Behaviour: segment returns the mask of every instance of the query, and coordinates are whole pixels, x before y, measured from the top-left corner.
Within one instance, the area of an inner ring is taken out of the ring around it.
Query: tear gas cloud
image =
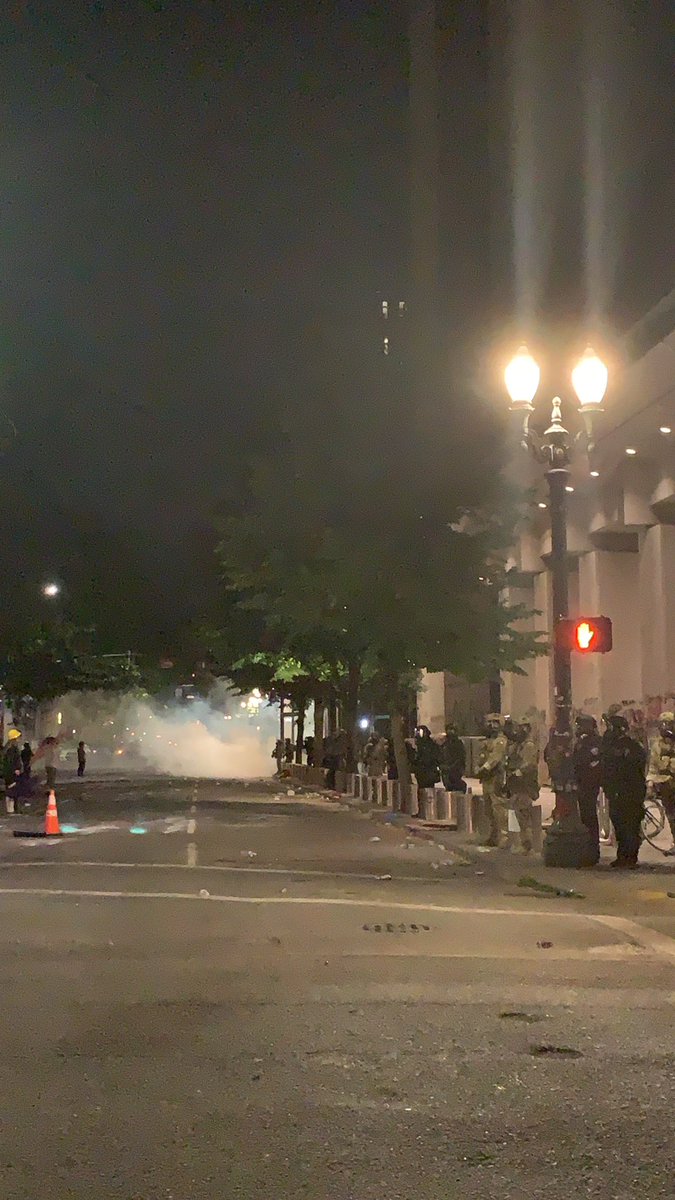
[[[140,772],[150,770],[169,775],[211,778],[253,778],[272,775],[274,767],[272,753],[279,727],[278,706],[269,704],[255,693],[248,697],[234,694],[227,681],[217,681],[206,699],[198,696],[183,702],[175,700],[167,704],[155,699],[101,692],[74,692],[60,698],[52,707],[52,719],[41,733],[67,734],[73,742],[82,739],[95,754],[89,761],[93,768]]]

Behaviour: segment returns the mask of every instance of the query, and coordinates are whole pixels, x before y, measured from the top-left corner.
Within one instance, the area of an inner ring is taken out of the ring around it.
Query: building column
[[[664,698],[675,691],[675,526],[659,524],[651,527],[642,534],[639,557],[639,612],[642,655],[642,698],[660,696]],[[637,607],[633,621],[637,627]]]
[[[579,602],[569,609],[572,616],[608,616],[613,622],[613,650],[606,654],[573,655],[573,704],[598,717],[614,702],[639,701],[642,697],[642,675],[638,615],[640,602],[639,559],[637,553],[595,550],[582,556],[579,562]]]

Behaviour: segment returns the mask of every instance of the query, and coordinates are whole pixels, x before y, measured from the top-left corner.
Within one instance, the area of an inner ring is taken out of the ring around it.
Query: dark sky
[[[215,0],[6,1],[0,23],[2,54],[2,274],[0,278],[1,405],[17,424],[20,439],[3,466],[3,505],[39,544],[45,510],[78,515],[131,538],[169,607],[191,570],[188,548],[216,506],[229,508],[243,488],[247,455],[275,441],[277,426],[298,403],[315,416],[326,338],[334,350],[353,322],[361,323],[377,291],[405,280],[407,254],[406,77],[405,4]],[[514,312],[512,132],[510,100],[519,68],[510,38],[520,19],[533,37],[524,44],[533,58],[536,222],[534,308],[583,312],[584,114],[584,46],[598,47],[596,92],[605,116],[605,277],[599,290],[608,323],[625,324],[672,286],[672,105],[671,50],[666,3],[593,0],[577,3],[440,0],[443,269],[447,337],[472,347]]]

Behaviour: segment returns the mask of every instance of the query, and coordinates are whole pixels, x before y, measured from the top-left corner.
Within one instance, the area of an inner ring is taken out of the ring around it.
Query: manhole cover
[[[427,932],[431,929],[428,925],[408,924],[403,923],[399,924],[389,923],[384,924],[377,924],[371,925],[367,924],[362,927],[365,932],[399,934]]]

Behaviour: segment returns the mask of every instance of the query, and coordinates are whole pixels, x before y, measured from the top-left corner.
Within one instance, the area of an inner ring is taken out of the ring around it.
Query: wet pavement
[[[274,784],[137,778],[68,780],[59,787],[59,816],[70,833],[55,842],[11,836],[14,828],[32,828],[28,814],[0,821],[0,984],[3,996],[0,1077],[7,1104],[1,1130],[0,1189],[10,1200],[108,1198],[330,1197],[336,1200],[451,1196],[568,1197],[571,1187],[587,1197],[671,1197],[675,1159],[669,1132],[673,1105],[675,954],[675,881],[669,868],[617,879],[612,872],[554,872],[502,853],[484,854],[444,834],[442,847],[351,807]],[[563,898],[518,886],[524,875],[576,889],[584,898]]]

